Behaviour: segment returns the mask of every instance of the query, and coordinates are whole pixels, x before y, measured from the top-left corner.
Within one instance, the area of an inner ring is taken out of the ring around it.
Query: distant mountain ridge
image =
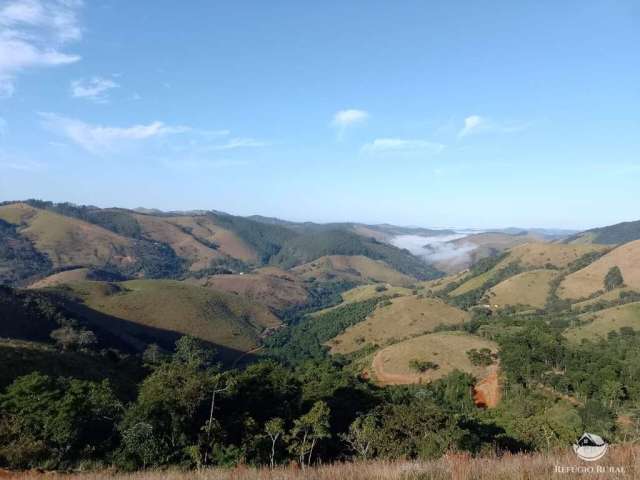
[[[419,280],[438,277],[441,273],[410,253],[384,242],[394,232],[407,231],[404,227],[385,226],[368,226],[360,224],[331,224],[297,223],[254,217],[241,217],[215,211],[179,212],[162,212],[146,209],[103,208],[37,200],[27,200],[22,202],[5,202],[0,205],[0,283],[21,286],[63,270],[75,268],[94,268],[131,278],[182,279],[194,275],[202,276],[223,273],[236,273],[267,265],[275,265],[290,268],[327,255],[360,255],[385,262],[392,268]],[[431,232],[427,228],[413,231]]]

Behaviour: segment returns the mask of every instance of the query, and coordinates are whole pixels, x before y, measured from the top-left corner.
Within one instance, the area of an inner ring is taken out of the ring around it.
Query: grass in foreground
[[[588,478],[592,480],[626,478],[637,478],[640,471],[640,447],[635,445],[613,445],[602,460],[590,463],[579,460],[571,449],[550,453],[504,455],[500,457],[491,456],[474,458],[464,454],[449,454],[437,460],[429,461],[402,461],[392,462],[376,461],[323,465],[304,470],[291,467],[280,467],[273,469],[239,466],[233,469],[206,469],[198,471],[149,471],[126,474],[107,472],[68,474],[46,474],[46,478],[56,480],[189,480],[340,480],[393,480],[397,479],[408,480],[537,480]],[[40,472],[27,472],[14,478],[29,479],[45,478]],[[557,471],[557,468],[592,468],[594,473],[587,472]],[[606,473],[597,473],[597,466],[605,469]],[[619,470],[610,473],[609,466]]]

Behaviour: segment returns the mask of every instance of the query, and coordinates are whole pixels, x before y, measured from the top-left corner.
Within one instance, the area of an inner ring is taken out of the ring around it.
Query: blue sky
[[[429,226],[503,227],[513,225],[582,228],[640,218],[640,7],[637,1],[375,1],[176,1],[0,0],[0,199],[39,198],[96,205],[172,209],[217,209],[239,214],[264,214],[296,220],[385,222]]]

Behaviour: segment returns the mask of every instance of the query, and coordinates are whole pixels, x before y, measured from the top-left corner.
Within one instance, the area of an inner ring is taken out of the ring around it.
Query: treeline
[[[223,371],[215,362],[214,353],[194,338],[184,337],[178,343],[174,354],[166,357],[153,350],[145,356],[149,374],[140,385],[137,397],[133,402],[125,402],[115,394],[108,380],[97,382],[66,378],[54,378],[36,372],[16,379],[0,396],[0,465],[9,468],[43,468],[47,469],[100,468],[112,465],[127,470],[174,465],[190,468],[206,465],[233,465],[241,463],[263,465],[296,461],[303,465],[349,458],[434,458],[453,448],[476,452],[483,450],[526,449],[530,446],[512,438],[474,406],[471,395],[472,377],[458,372],[428,386],[413,388],[379,389],[327,361],[301,363],[295,370],[268,361],[252,365],[243,371]]]
[[[328,348],[324,344],[341,333],[349,327],[365,320],[375,309],[380,302],[389,299],[385,296],[339,306],[322,313],[312,316],[307,316],[298,323],[279,331],[265,341],[269,354],[279,361],[292,365],[296,365],[308,359],[321,360],[328,356]]]

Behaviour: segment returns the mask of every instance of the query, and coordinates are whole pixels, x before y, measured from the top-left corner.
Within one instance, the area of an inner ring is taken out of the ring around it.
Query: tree
[[[107,380],[99,383],[74,379],[54,378],[35,372],[15,380],[0,397],[0,411],[2,415],[0,438],[0,445],[17,441],[25,450],[21,452],[15,450],[3,453],[0,447],[0,456],[6,456],[8,452],[15,463],[11,466],[22,468],[44,466],[53,469],[73,460],[101,458],[114,447],[116,439],[115,426],[119,419],[123,407],[113,393]]]
[[[284,432],[284,422],[281,418],[277,417],[273,418],[266,422],[265,427],[265,431],[271,441],[270,466],[272,468],[274,468],[275,451],[275,447],[277,440],[281,437]]]
[[[372,446],[375,441],[378,430],[377,421],[373,415],[359,416],[350,426],[348,433],[341,435],[342,438],[359,457],[364,460],[371,458],[374,452]]]
[[[294,421],[294,425],[289,435],[290,451],[298,456],[300,464],[303,468],[311,464],[314,448],[318,441],[330,437],[329,422],[330,410],[327,404],[323,401],[316,401],[309,412]]]
[[[609,269],[604,279],[604,286],[607,291],[609,291],[619,287],[624,284],[624,280],[620,269],[618,266],[614,266]]]

